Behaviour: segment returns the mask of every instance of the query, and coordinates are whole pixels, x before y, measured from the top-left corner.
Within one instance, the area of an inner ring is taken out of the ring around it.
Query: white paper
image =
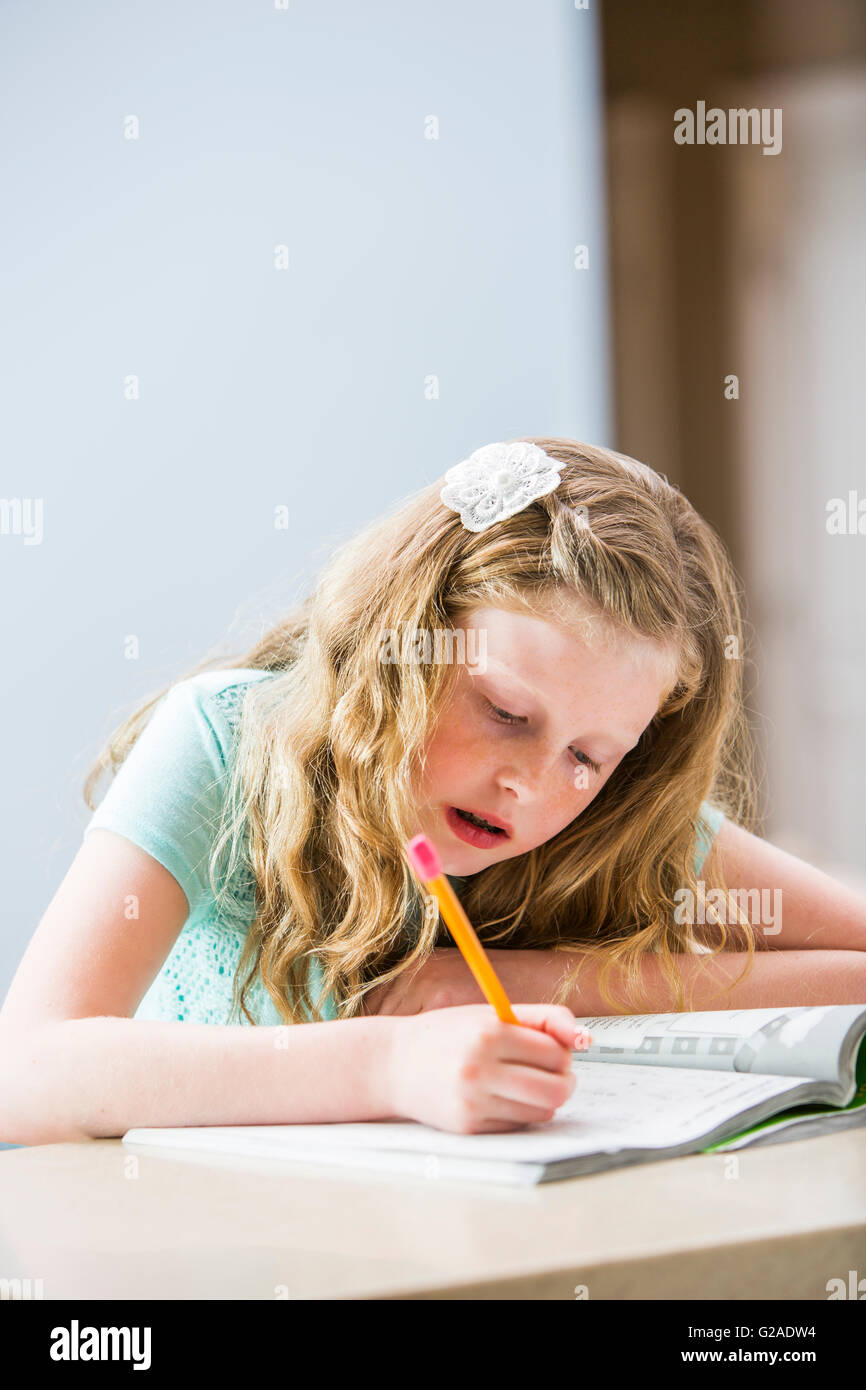
[[[396,1121],[272,1126],[203,1127],[186,1130],[130,1130],[129,1141],[158,1142],[160,1134],[199,1147],[217,1146],[221,1151],[291,1157],[294,1151],[313,1157],[316,1150],[401,1149],[433,1155],[541,1162],[626,1149],[665,1148],[695,1140],[751,1106],[794,1089],[809,1078],[758,1076],[609,1064],[602,1067],[575,1056],[572,1066],[578,1080],[575,1090],[549,1123],[499,1134],[458,1134],[413,1122]]]

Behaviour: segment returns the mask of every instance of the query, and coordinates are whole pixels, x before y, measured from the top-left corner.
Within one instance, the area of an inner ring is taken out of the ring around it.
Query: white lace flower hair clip
[[[492,442],[476,450],[466,459],[449,469],[445,475],[446,484],[440,492],[440,500],[449,509],[459,512],[462,523],[471,532],[480,532],[496,522],[510,517],[538,498],[551,492],[561,481],[558,463],[537,446],[528,442]]]

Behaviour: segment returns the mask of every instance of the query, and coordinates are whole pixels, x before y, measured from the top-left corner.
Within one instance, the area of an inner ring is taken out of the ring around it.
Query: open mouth
[[[489,822],[471,812],[455,807],[454,809],[456,813],[461,819],[482,829],[491,833],[507,838],[507,832],[500,827],[493,825]]]

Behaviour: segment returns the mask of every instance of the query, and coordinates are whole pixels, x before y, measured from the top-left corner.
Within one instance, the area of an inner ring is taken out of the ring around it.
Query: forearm
[[[284,1026],[253,1027],[143,1021],[115,1016],[56,1021],[26,1030],[0,1027],[0,1141],[25,1145],[118,1136],[131,1127],[149,1127],[382,1120],[391,1116],[389,1068],[396,1019],[373,1017]]]
[[[856,1003],[866,1004],[866,951],[808,950],[758,951],[742,982],[733,984],[749,962],[746,952],[722,952],[715,956],[682,953],[673,957],[685,991],[685,1008],[696,1011],[706,1010]],[[617,1011],[602,996],[599,985],[600,962],[579,951],[524,951],[512,953],[524,958],[513,963],[510,997],[521,1002],[565,1002],[576,1016],[606,1015]],[[664,972],[659,955],[647,953],[639,962],[639,984],[646,1012],[673,1012],[677,1007],[675,991]],[[608,977],[608,988],[623,1008],[635,1011],[626,1001],[623,972],[615,968]],[[564,1001],[556,992],[562,980],[580,962],[578,978]]]

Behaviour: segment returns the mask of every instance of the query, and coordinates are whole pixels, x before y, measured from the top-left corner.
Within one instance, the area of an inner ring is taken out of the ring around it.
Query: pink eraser
[[[416,836],[406,844],[406,852],[412,867],[421,880],[429,880],[439,876],[442,872],[441,862],[435,847],[426,835],[422,834]]]

